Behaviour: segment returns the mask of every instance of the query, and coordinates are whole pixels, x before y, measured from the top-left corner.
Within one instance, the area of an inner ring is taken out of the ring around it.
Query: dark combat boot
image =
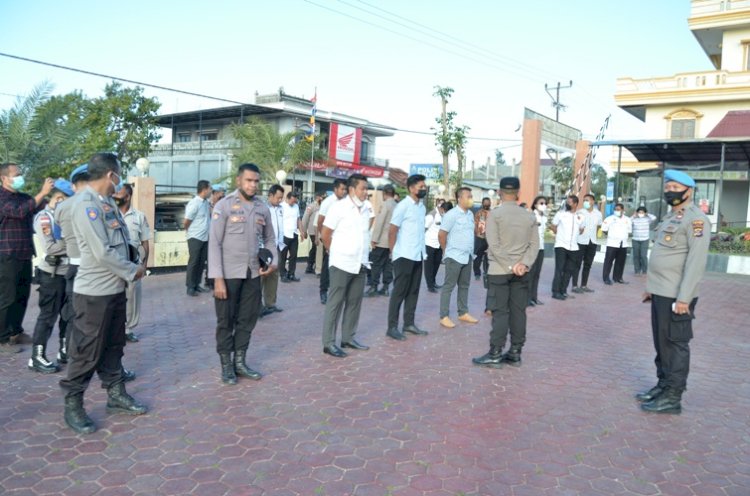
[[[230,385],[237,385],[237,379],[234,366],[232,362],[231,354],[225,353],[227,354],[220,354],[221,368],[221,378],[223,383]]]
[[[522,348],[519,346],[512,346],[503,356],[503,362],[508,364],[512,366],[519,367],[521,366],[521,352]]]
[[[236,375],[248,378],[254,380],[259,380],[262,378],[262,374],[248,367],[245,362],[246,350],[236,351],[234,358],[234,368]]]
[[[138,402],[131,396],[126,391],[124,383],[120,382],[108,388],[107,392],[108,396],[106,411],[109,413],[122,413],[132,415],[141,415],[147,413],[147,408]]]
[[[76,432],[80,434],[89,434],[96,431],[96,426],[87,414],[83,406],[83,393],[65,397],[64,416],[65,423]]]
[[[473,364],[492,368],[501,368],[503,365],[503,360],[502,349],[498,347],[491,346],[489,352],[483,356],[472,359]]]
[[[63,364],[67,364],[68,361],[68,357],[65,337],[61,337],[59,341],[59,350],[57,356],[58,363]]]
[[[635,398],[642,403],[649,402],[653,400],[663,393],[665,388],[661,383],[659,383],[649,390],[644,392],[638,393]]]
[[[43,374],[50,374],[58,372],[60,369],[56,364],[48,360],[45,355],[46,350],[44,345],[34,345],[32,348],[32,355],[28,363],[28,368]]]
[[[643,411],[655,413],[680,414],[681,410],[681,401],[682,391],[671,388],[666,388],[662,393],[650,401],[640,404]]]

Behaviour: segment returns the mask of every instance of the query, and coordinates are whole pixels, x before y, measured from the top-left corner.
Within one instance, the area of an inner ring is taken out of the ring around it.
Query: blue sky
[[[524,105],[551,116],[555,115],[543,85],[573,80],[573,88],[562,91],[562,102],[569,107],[560,120],[582,130],[586,138],[594,138],[607,114],[613,114],[607,139],[640,137],[641,123],[613,105],[613,95],[617,77],[653,77],[712,68],[686,25],[691,3],[687,0],[583,0],[489,1],[297,0],[200,2],[190,1],[133,2],[2,0],[0,4],[0,52],[41,60],[127,78],[252,103],[254,93],[272,93],[282,85],[287,93],[310,97],[317,85],[319,108],[354,115],[403,129],[429,131],[439,110],[439,101],[432,95],[435,84],[456,89],[449,108],[457,112],[457,123],[470,125],[472,136],[518,140]],[[0,109],[12,106],[14,99],[45,79],[54,83],[56,94],[80,89],[90,96],[99,95],[107,80],[0,57]],[[402,133],[379,142],[376,156],[390,159],[392,164],[406,169],[409,163],[440,162],[431,137]],[[217,102],[147,88],[147,95],[159,97],[164,113],[220,106]],[[482,163],[501,146],[509,158],[520,158],[520,147],[513,141],[470,140],[467,159]],[[606,152],[597,159],[607,160]]]

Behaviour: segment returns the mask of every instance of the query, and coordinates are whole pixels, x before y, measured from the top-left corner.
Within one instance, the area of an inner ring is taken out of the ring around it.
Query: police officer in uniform
[[[221,379],[226,384],[237,384],[237,375],[260,381],[262,374],[246,366],[245,359],[251,335],[261,311],[261,276],[265,276],[277,269],[273,262],[262,267],[258,257],[262,247],[270,253],[273,261],[277,260],[278,256],[272,218],[268,207],[257,195],[261,173],[255,164],[246,163],[239,166],[236,179],[237,189],[218,202],[211,217],[208,253],[209,277],[214,279],[215,310],[217,317],[216,339],[221,365]]]
[[[710,242],[711,225],[709,219],[692,201],[695,189],[695,181],[686,173],[675,170],[666,170],[664,176],[665,180],[664,197],[671,210],[663,219],[657,230],[657,234],[650,258],[646,291],[644,301],[651,300],[651,308],[653,340],[656,353],[655,362],[658,381],[655,387],[637,395],[643,411],[661,413],[681,413],[681,396],[686,388],[690,357],[689,341],[693,337],[692,321],[698,298],[698,284],[704,274]]]
[[[526,315],[530,278],[528,274],[537,257],[539,249],[539,238],[537,222],[535,215],[517,205],[520,180],[515,177],[504,177],[500,182],[501,205],[490,212],[486,222],[486,235],[489,261],[488,278],[487,309],[492,313],[492,329],[490,335],[490,348],[488,354],[472,359],[475,365],[500,369],[505,363],[516,366],[521,365],[521,352],[526,338]],[[511,337],[510,349],[504,354],[502,353],[509,330]]]
[[[96,153],[88,162],[89,181],[87,187],[75,197],[71,212],[73,228],[82,260],[74,283],[75,326],[70,340],[67,376],[60,384],[65,394],[65,422],[78,433],[91,433],[97,429],[83,407],[83,395],[95,371],[99,374],[108,395],[107,412],[140,415],[148,410],[126,393],[122,371],[122,357],[125,344],[126,298],[125,292],[126,284],[142,279],[146,268],[131,261],[127,228],[110,195],[122,189],[123,181],[120,175],[120,165],[115,155],[110,153]]]
[[[42,253],[37,268],[39,300],[39,313],[34,329],[32,353],[28,363],[29,369],[46,374],[60,371],[58,364],[47,360],[46,353],[48,340],[59,317],[59,337],[61,345],[65,342],[67,323],[61,312],[65,297],[65,277],[68,267],[68,260],[65,244],[61,237],[61,229],[55,218],[55,210],[68,198],[74,194],[71,183],[63,179],[57,179],[54,184],[47,207],[34,217],[34,230],[42,248]]]

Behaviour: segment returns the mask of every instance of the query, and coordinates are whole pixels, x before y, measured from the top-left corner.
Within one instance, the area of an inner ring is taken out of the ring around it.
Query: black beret
[[[516,177],[503,177],[500,182],[500,189],[512,190],[516,190],[520,189],[520,180]]]

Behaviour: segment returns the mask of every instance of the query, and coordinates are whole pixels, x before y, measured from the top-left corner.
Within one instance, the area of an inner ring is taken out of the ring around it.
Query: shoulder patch
[[[696,220],[692,222],[692,226],[693,236],[696,237],[702,237],[704,232],[704,221],[700,220]]]
[[[91,221],[97,220],[98,218],[98,213],[96,208],[92,207],[87,207],[86,209],[86,213],[88,217]]]

